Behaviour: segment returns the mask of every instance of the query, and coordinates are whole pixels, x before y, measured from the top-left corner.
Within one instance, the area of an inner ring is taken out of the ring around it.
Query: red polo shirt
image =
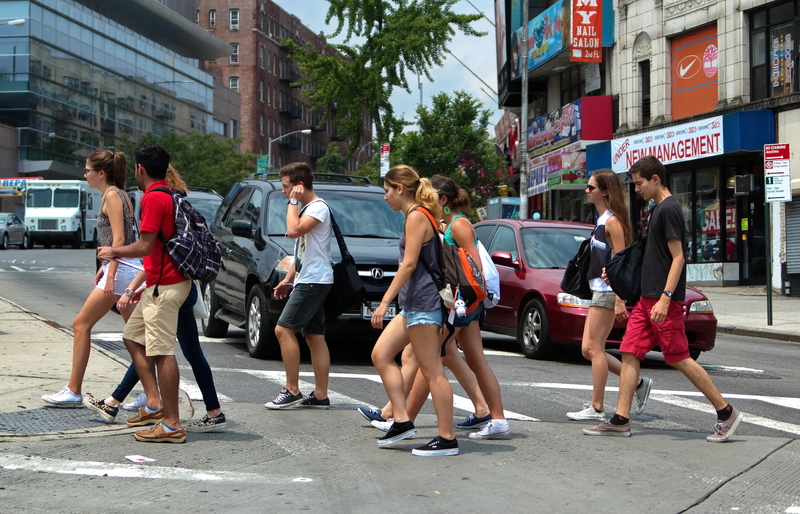
[[[148,187],[141,201],[141,220],[140,231],[156,234],[156,239],[151,253],[143,259],[144,268],[147,275],[148,288],[157,284],[166,285],[176,284],[188,280],[175,266],[169,254],[165,250],[159,234],[165,239],[169,239],[175,232],[175,215],[172,196],[168,194],[156,191],[151,194],[151,190],[156,187],[168,187],[165,180],[155,182]]]

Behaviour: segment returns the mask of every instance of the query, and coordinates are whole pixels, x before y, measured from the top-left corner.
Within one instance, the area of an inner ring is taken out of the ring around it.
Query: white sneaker
[[[578,421],[593,420],[605,420],[604,411],[598,412],[590,403],[584,404],[584,409],[580,411],[576,412],[570,412],[566,414],[570,419]]]
[[[371,425],[376,428],[382,431],[387,432],[390,430],[394,422],[393,417],[385,421],[381,421],[375,420],[371,421]]]
[[[507,420],[504,419],[500,420],[492,419],[485,425],[484,425],[480,431],[469,434],[469,439],[504,439],[509,437],[510,430],[510,426]]]
[[[82,400],[82,395],[73,393],[69,388],[67,384],[58,392],[51,395],[42,395],[42,400],[52,405],[62,407],[83,407]]]
[[[146,394],[142,393],[134,400],[135,401],[122,405],[123,409],[131,411],[138,411],[142,407],[146,405],[147,398]]]

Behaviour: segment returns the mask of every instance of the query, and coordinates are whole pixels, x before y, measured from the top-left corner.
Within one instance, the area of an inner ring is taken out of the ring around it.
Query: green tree
[[[346,157],[341,152],[338,142],[333,141],[329,143],[326,154],[317,161],[316,171],[322,173],[343,173],[344,168],[347,161]]]
[[[457,91],[451,96],[443,92],[435,95],[430,106],[419,106],[416,111],[416,124],[419,130],[405,133],[394,140],[392,150],[392,162],[401,162],[412,166],[423,176],[429,177],[438,174],[451,177],[462,187],[471,193],[474,207],[485,205],[485,199],[499,195],[498,186],[511,183],[504,159],[496,154],[494,142],[487,129],[491,110],[483,108],[482,103],[464,91]]]
[[[239,153],[238,146],[242,139],[220,141],[211,133],[203,135],[197,132],[188,132],[182,136],[171,131],[159,136],[152,133],[143,134],[135,143],[124,134],[118,142],[118,150],[123,151],[128,159],[128,177],[129,185],[136,185],[133,173],[135,149],[146,144],[160,144],[170,153],[170,162],[189,186],[204,187],[213,189],[224,196],[233,184],[255,171],[255,155],[248,153]]]
[[[486,34],[475,30],[470,24],[481,18],[480,14],[457,15],[452,9],[457,0],[329,0],[330,5],[326,18],[326,25],[334,18],[338,19],[337,29],[328,37],[336,37],[346,30],[345,44],[334,45],[340,54],[332,55],[319,54],[315,48],[305,48],[290,40],[283,40],[295,50],[293,57],[306,75],[299,83],[313,86],[306,91],[314,109],[322,108],[326,113],[322,123],[329,119],[340,126],[342,134],[349,137],[349,152],[353,153],[358,147],[363,130],[360,112],[365,108],[375,125],[377,140],[389,141],[403,130],[406,121],[396,115],[389,100],[395,86],[411,92],[407,79],[407,73],[423,75],[431,79],[430,71],[433,67],[442,65],[450,43],[457,29],[468,35],[481,36]]]

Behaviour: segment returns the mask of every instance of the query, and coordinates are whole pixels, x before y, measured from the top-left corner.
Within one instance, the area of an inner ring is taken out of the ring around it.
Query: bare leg
[[[147,398],[147,406],[153,409],[160,409],[162,405],[156,380],[155,368],[155,364],[153,360],[146,357],[146,352],[144,346],[128,339],[122,339],[128,349]]]
[[[620,377],[620,382],[617,408],[615,413],[625,418],[629,418],[634,393],[639,381],[640,361],[633,353],[622,352],[622,367]]]
[[[423,374],[427,380],[432,396],[438,422],[438,434],[442,439],[454,439],[453,416],[453,395],[451,386],[445,374],[440,354],[440,349],[443,338],[440,327],[433,325],[415,325],[407,329],[409,338],[416,354]],[[398,409],[395,405],[395,414]]]
[[[459,332],[459,343],[466,357],[466,363],[475,376],[478,386],[485,396],[492,419],[500,420],[505,418],[499,383],[484,354],[478,321],[473,321],[470,325]]]
[[[407,398],[412,390],[412,385],[418,372],[419,366],[411,345],[407,345],[403,350],[401,357],[402,366],[401,371],[404,383],[404,392]],[[391,402],[387,401],[386,405],[381,410],[381,417],[388,420],[393,417],[393,411]],[[427,391],[425,395],[427,398]]]
[[[382,332],[372,351],[372,360],[380,375],[393,409],[393,417],[397,423],[406,422],[410,419],[406,410],[406,396],[404,388],[404,380],[402,372],[395,362],[395,357],[409,342],[409,337],[406,325],[406,318],[398,315],[392,319]]]
[[[443,359],[443,364],[449,368],[472,402],[474,407],[475,417],[482,417],[491,412],[489,408],[476,378],[475,374],[468,364],[462,357],[456,344],[456,338],[457,336],[459,344],[462,344],[463,334],[465,329],[456,329],[456,336],[446,345],[446,355]]]
[[[315,383],[314,396],[318,399],[324,399],[328,397],[328,387],[330,368],[330,357],[324,334],[309,334],[304,337],[311,351],[311,358],[315,379]],[[298,371],[298,381],[299,379],[299,369]]]
[[[728,404],[717,388],[704,368],[694,360],[690,358],[671,364],[674,368],[682,372],[692,383],[699,391],[703,393],[712,404],[716,410],[723,410]]]
[[[409,397],[408,395],[407,409],[410,419],[414,421],[424,405],[428,397],[430,390],[427,380],[420,369],[412,381],[413,383]]]
[[[91,331],[95,324],[108,313],[113,304],[105,299],[104,291],[95,288],[88,296],[79,313],[73,322],[73,346],[72,365],[70,377],[68,384],[70,390],[77,395],[82,393],[82,384],[88,364],[91,348]],[[115,302],[120,298],[116,296]]]
[[[180,377],[178,368],[177,361],[174,355],[159,355],[147,359],[154,361],[158,375],[158,383],[164,408],[164,415],[163,422],[172,428],[176,429],[180,427],[180,420],[178,406],[178,394]]]
[[[278,339],[281,350],[281,354],[286,376],[285,388],[292,394],[295,395],[299,393],[299,377],[300,355],[299,344],[293,329],[276,325],[275,332]]]
[[[598,411],[604,410],[604,396],[609,370],[619,376],[622,365],[620,361],[606,352],[605,348],[607,337],[613,327],[614,319],[614,311],[601,307],[590,307],[585,322],[582,343],[582,355],[591,362],[593,389],[591,405]]]

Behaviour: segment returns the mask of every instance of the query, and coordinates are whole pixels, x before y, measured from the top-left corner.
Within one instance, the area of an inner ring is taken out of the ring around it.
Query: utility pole
[[[521,91],[522,99],[520,135],[520,144],[522,159],[520,170],[520,219],[528,219],[528,171],[527,167],[528,145],[527,136],[528,114],[528,77],[529,73],[528,66],[528,0],[522,0],[523,15],[522,46],[522,66]]]

